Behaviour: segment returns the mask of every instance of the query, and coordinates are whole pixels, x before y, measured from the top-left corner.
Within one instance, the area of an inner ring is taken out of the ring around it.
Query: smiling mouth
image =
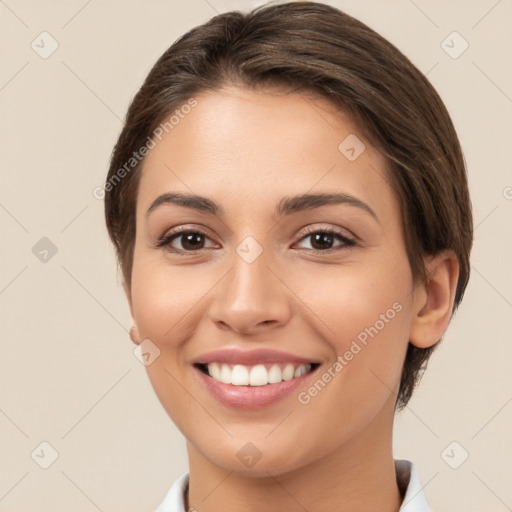
[[[320,365],[316,363],[300,364],[293,363],[281,364],[259,364],[250,366],[239,364],[213,363],[203,364],[199,363],[194,365],[206,375],[218,382],[225,384],[230,384],[236,386],[263,386],[276,384],[298,378],[316,369]]]

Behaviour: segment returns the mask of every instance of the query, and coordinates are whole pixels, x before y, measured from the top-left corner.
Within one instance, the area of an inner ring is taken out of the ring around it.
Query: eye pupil
[[[204,244],[203,235],[199,233],[188,233],[190,234],[182,235],[183,240],[182,242],[182,246],[186,249],[196,249],[203,244]]]
[[[313,235],[313,239],[314,241],[313,246],[316,245],[314,244],[319,245],[318,249],[327,248],[325,247],[330,248],[333,242],[333,236],[329,234],[325,233],[317,233]]]

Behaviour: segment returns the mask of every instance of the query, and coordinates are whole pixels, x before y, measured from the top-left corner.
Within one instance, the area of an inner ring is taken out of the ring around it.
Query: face
[[[322,100],[277,90],[251,91],[232,87],[196,96],[197,103],[149,153],[143,167],[137,201],[136,239],[129,300],[139,339],[159,355],[146,368],[153,387],[164,408],[186,438],[190,455],[223,469],[253,475],[280,474],[307,466],[324,457],[370,450],[390,436],[395,401],[414,312],[413,282],[403,239],[398,203],[386,178],[386,163],[349,118]]]

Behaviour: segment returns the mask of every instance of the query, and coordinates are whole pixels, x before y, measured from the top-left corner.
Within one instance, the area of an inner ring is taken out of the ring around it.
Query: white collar
[[[433,512],[427,501],[423,489],[417,468],[412,462],[405,460],[395,460],[395,466],[398,485],[402,492],[405,490],[405,494],[399,512]]]
[[[412,462],[405,460],[395,460],[395,466],[399,488],[405,493],[399,512],[432,512],[424,494],[423,489],[416,466]],[[188,472],[180,476],[174,483],[168,492],[164,500],[154,512],[186,512],[185,505],[185,496],[188,488],[189,476]]]

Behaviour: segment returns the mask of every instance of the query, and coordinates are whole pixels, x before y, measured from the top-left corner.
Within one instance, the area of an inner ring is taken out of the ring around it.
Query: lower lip
[[[273,384],[269,384],[262,386],[236,386],[219,382],[204,373],[198,368],[194,366],[194,370],[198,373],[201,380],[206,387],[215,398],[225,405],[236,408],[243,409],[260,409],[271,405],[281,400],[295,392],[299,388],[305,384],[306,379],[310,377],[316,370],[311,371],[299,377]]]

